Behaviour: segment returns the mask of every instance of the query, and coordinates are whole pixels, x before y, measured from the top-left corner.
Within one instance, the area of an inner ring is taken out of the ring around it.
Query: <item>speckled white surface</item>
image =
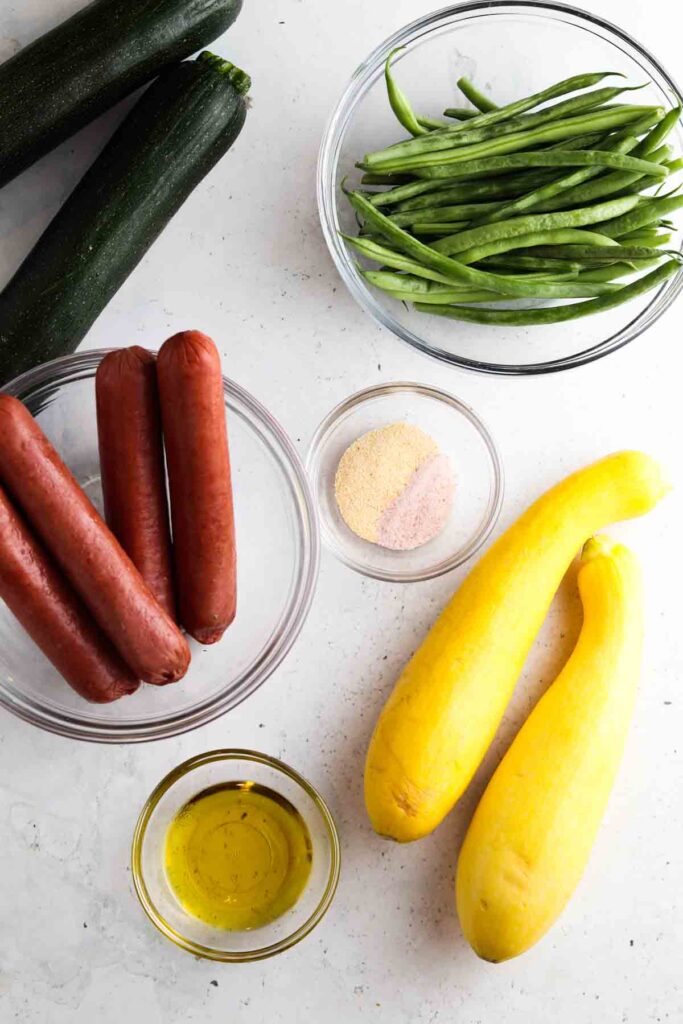
[[[542,489],[565,472],[612,449],[635,444],[664,458],[679,491],[650,518],[618,530],[643,558],[648,594],[647,650],[637,713],[622,771],[586,876],[563,919],[542,944],[519,961],[495,967],[478,962],[461,937],[453,908],[452,881],[458,843],[478,793],[522,716],[570,648],[578,620],[574,590],[566,585],[541,637],[496,743],[468,796],[435,835],[407,849],[388,845],[372,835],[362,809],[360,765],[373,719],[400,666],[463,574],[404,588],[363,580],[325,556],[313,612],[291,656],[261,691],[229,716],[183,738],[135,748],[82,746],[36,731],[3,713],[0,726],[0,1021],[27,1024],[182,1024],[236,1021],[252,1024],[297,1024],[301,1021],[502,1024],[638,1024],[683,1020],[683,817],[681,807],[683,714],[680,580],[683,467],[680,443],[681,307],[669,313],[644,339],[585,370],[538,380],[491,380],[455,372],[410,351],[371,324],[346,294],[323,246],[314,201],[314,164],[323,125],[353,67],[388,33],[432,6],[427,0],[374,0],[370,3],[334,4],[317,0],[245,0],[245,12],[218,48],[254,74],[253,111],[235,150],[198,190],[95,326],[87,345],[156,344],[173,330],[194,325],[214,335],[223,349],[226,372],[258,395],[290,431],[302,453],[317,422],[331,406],[359,387],[387,379],[417,379],[449,388],[480,411],[501,442],[509,482],[501,529]],[[168,944],[147,922],[132,891],[128,862],[130,836],[141,803],[162,774],[190,754],[223,745],[253,746],[284,758],[310,777],[327,795],[341,830],[344,864],[338,896],[328,917],[306,942],[274,961],[229,968],[197,961]],[[0,193],[0,280],[8,277],[93,155],[119,112],[92,126]],[[585,0],[579,5],[618,22],[649,46],[680,79],[683,18],[675,0]],[[0,58],[81,6],[81,0],[0,0]]]

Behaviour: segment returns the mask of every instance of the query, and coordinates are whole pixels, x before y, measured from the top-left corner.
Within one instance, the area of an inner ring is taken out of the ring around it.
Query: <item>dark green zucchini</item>
[[[89,328],[193,189],[231,146],[244,124],[249,77],[230,63],[205,52],[197,60],[182,63],[165,72],[143,94],[0,295],[0,385],[37,364],[73,352]]]
[[[157,76],[163,69],[181,61],[222,34],[238,16],[243,0],[94,0],[89,5],[0,65],[0,187],[66,138],[127,95]]]

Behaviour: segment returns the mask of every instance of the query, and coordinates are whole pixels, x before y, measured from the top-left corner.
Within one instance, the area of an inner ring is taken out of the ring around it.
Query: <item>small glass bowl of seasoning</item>
[[[300,942],[320,921],[332,902],[339,878],[340,848],[336,826],[322,797],[308,781],[282,762],[257,752],[236,749],[212,751],[190,759],[173,770],[158,784],[140,813],[133,840],[132,869],[136,893],[151,922],[173,943],[198,957],[224,962],[248,962],[266,959]]]
[[[313,435],[306,465],[320,512],[323,539],[332,552],[346,565],[365,576],[392,582],[412,582],[434,578],[458,567],[479,550],[496,524],[503,500],[504,480],[501,459],[493,436],[477,414],[458,398],[435,387],[409,382],[395,382],[372,387],[349,397],[329,413]]]

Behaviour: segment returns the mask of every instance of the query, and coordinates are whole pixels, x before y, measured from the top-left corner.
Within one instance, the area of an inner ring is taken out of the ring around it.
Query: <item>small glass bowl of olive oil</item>
[[[216,750],[193,758],[178,766],[158,784],[141,811],[133,839],[132,866],[135,888],[143,908],[155,926],[175,944],[197,956],[225,962],[244,962],[267,958],[296,944],[318,924],[333,900],[339,876],[340,850],[336,827],[324,800],[311,784],[287,765],[266,755],[246,750]]]

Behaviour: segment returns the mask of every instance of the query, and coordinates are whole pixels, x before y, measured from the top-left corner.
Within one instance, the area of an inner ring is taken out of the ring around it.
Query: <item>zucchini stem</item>
[[[249,74],[237,67],[229,61],[209,51],[204,51],[198,56],[197,60],[210,66],[216,69],[219,73],[227,75],[237,92],[244,95],[248,92],[251,86],[251,79]]]

